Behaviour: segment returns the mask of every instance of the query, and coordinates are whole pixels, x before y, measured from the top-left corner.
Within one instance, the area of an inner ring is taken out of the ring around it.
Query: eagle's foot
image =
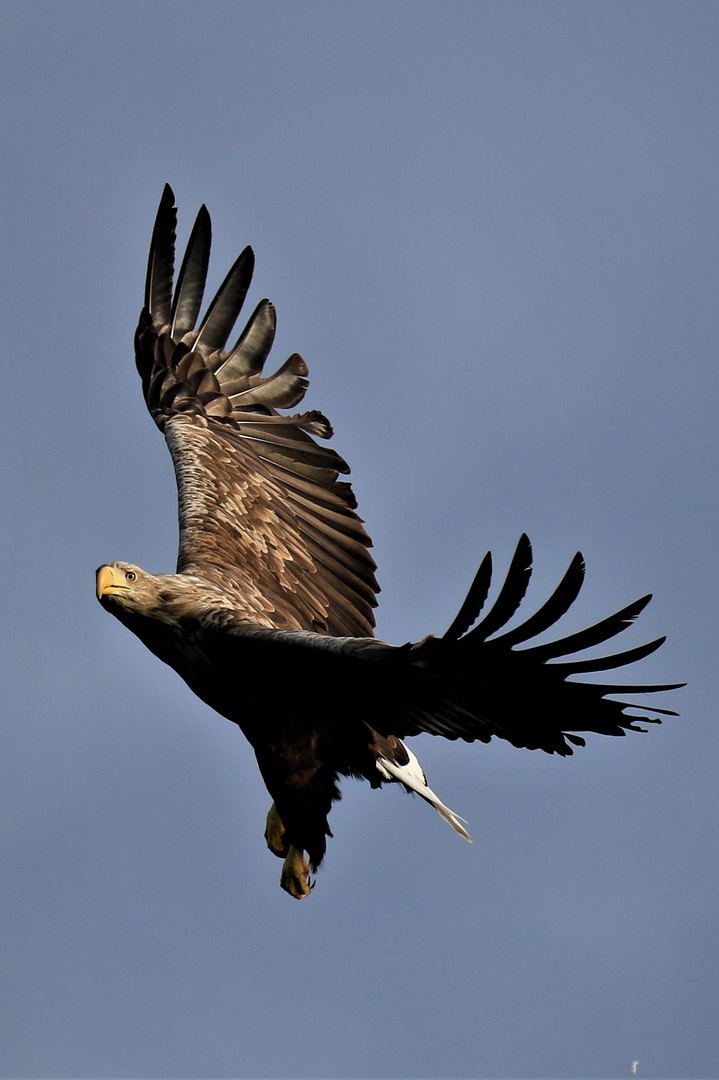
[[[281,858],[286,858],[290,849],[290,844],[287,838],[285,829],[278,812],[274,801],[267,815],[265,832],[264,834],[267,846],[272,853]]]
[[[309,866],[304,857],[303,851],[291,844],[288,853],[283,864],[280,881],[281,887],[292,896],[298,899],[302,899],[309,895],[315,884],[310,880]]]

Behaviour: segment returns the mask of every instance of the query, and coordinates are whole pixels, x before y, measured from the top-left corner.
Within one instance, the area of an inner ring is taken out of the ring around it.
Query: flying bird
[[[463,820],[438,799],[405,738],[423,733],[485,744],[495,735],[515,746],[568,756],[588,732],[620,736],[673,711],[651,707],[645,717],[625,712],[638,706],[615,698],[677,688],[681,685],[594,684],[569,678],[622,667],[653,653],[664,638],[602,658],[565,659],[610,639],[631,625],[651,597],[645,596],[589,628],[547,644],[526,644],[557,623],[577,597],[584,577],[584,561],[578,553],[551,597],[522,624],[505,629],[524,597],[531,576],[532,552],[528,537],[522,535],[496,599],[480,620],[491,587],[491,555],[483,560],[461,609],[445,634],[394,647],[374,638],[377,584],[369,537],[358,515],[345,461],[324,443],[333,433],[321,411],[293,412],[308,388],[306,362],[295,352],[273,375],[262,374],[275,334],[275,308],[266,298],[259,302],[232,348],[226,347],[252,279],[254,256],[249,246],[240,254],[199,323],[211,244],[211,222],[205,206],[200,209],[175,281],[176,206],[173,191],[164,187],[150,248],[144,304],[135,338],[136,361],[148,410],[165,437],[174,464],[179,498],[179,552],[176,573],[151,574],[128,562],[107,562],[96,571],[98,601],[178,674],[207,705],[239,726],[252,747],[272,801],[264,835],[270,851],[283,859],[280,886],[296,899],[309,895],[331,831],[327,819],[342,775],[366,779],[373,788],[395,782],[429,802],[461,836],[470,839]]]

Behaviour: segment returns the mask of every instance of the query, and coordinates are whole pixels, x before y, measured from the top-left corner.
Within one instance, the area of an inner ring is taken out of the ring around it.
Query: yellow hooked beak
[[[106,565],[99,568],[96,577],[96,593],[98,600],[107,595],[117,594],[119,591],[127,588],[123,574],[114,567]]]

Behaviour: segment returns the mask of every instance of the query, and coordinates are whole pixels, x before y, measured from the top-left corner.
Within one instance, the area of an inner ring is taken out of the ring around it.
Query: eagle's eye
[[[126,580],[132,582],[136,580],[136,573],[132,571],[127,571],[125,577],[126,575]]]

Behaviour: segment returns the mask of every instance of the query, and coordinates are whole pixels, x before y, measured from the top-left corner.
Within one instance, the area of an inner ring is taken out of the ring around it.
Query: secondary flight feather
[[[565,659],[609,640],[633,623],[649,599],[648,595],[585,630],[546,644],[525,645],[559,621],[577,597],[585,574],[579,553],[550,598],[522,624],[505,630],[523,600],[531,575],[532,553],[527,536],[521,537],[500,592],[481,619],[493,579],[491,557],[486,555],[460,611],[445,635],[395,647],[373,638],[377,585],[371,542],[358,515],[345,461],[322,441],[332,437],[331,423],[318,411],[287,413],[301,403],[308,385],[306,362],[295,353],[271,375],[263,375],[275,332],[275,307],[263,298],[234,343],[227,347],[251,282],[255,256],[245,247],[200,319],[211,245],[211,223],[205,206],[200,209],[175,278],[176,207],[172,190],[166,186],[159,206],[149,255],[144,304],[135,338],[136,361],[148,410],[164,435],[173,460],[178,488],[180,541],[176,573],[152,575],[127,562],[106,563],[96,571],[98,600],[178,674],[203,701],[239,726],[250,743],[272,800],[265,832],[268,848],[283,860],[280,885],[296,899],[309,895],[330,834],[328,815],[342,775],[366,779],[373,788],[396,782],[425,799],[467,840],[464,822],[432,792],[417,758],[402,739],[424,733],[472,742],[501,737],[514,745],[567,756],[584,743],[582,732],[621,735],[672,711],[651,706],[641,718],[626,712],[637,705],[614,698],[672,689],[682,684],[651,685],[568,681],[570,676],[613,670],[650,655],[664,639],[596,659]]]

